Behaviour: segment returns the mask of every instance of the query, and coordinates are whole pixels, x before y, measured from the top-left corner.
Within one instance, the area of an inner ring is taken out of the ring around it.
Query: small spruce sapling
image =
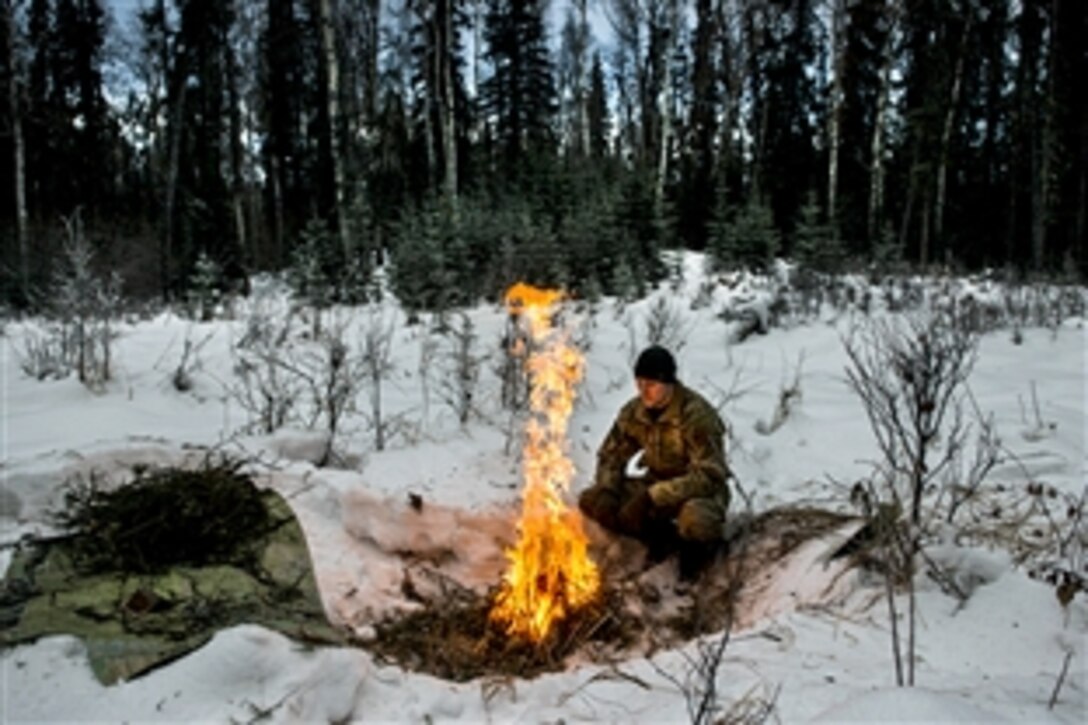
[[[216,309],[220,301],[220,291],[222,284],[222,271],[219,264],[203,250],[195,262],[193,272],[189,280],[189,306],[193,318],[205,322],[210,321],[214,318]]]

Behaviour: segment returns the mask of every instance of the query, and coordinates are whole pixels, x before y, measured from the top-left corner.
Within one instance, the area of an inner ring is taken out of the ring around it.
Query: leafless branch
[[[870,483],[868,490],[871,511],[894,512],[894,518],[882,524],[877,532],[884,543],[889,567],[886,573],[897,681],[903,685],[892,576],[902,576],[906,582],[909,595],[906,685],[914,685],[916,618],[916,599],[913,583],[914,561],[920,551],[927,522],[922,519],[923,500],[933,481],[961,455],[966,432],[961,391],[977,357],[977,338],[957,316],[955,310],[930,310],[926,316],[906,318],[900,325],[890,320],[869,321],[843,342],[849,359],[847,381],[861,399],[883,459],[882,491]],[[910,508],[906,522],[899,522],[904,503]],[[985,457],[978,464],[978,471],[987,470]]]
[[[1057,702],[1059,694],[1066,677],[1073,654],[1073,650],[1067,650],[1064,658],[1063,665],[1048,703],[1048,709],[1053,710]]]

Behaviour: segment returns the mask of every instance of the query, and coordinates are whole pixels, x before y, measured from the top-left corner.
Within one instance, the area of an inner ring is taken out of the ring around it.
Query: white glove
[[[629,478],[644,478],[648,472],[648,468],[642,466],[641,461],[644,454],[644,449],[639,449],[627,462],[625,468],[625,475]]]

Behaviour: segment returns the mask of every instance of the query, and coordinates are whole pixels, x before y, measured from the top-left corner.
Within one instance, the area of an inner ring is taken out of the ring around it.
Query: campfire
[[[553,627],[578,609],[593,601],[600,589],[600,577],[596,565],[588,554],[588,540],[583,530],[580,513],[563,500],[575,473],[567,452],[567,428],[584,365],[581,354],[570,344],[565,331],[552,325],[563,293],[519,284],[507,291],[506,306],[526,323],[529,336],[527,367],[530,383],[530,416],[526,425],[523,471],[523,493],[517,544],[507,551],[508,567],[488,618],[504,627],[505,633],[537,643],[546,640]]]
[[[524,355],[530,386],[522,470],[522,497],[515,542],[503,552],[497,542],[494,554],[505,553],[505,570],[489,568],[485,579],[458,576],[459,551],[452,550],[438,557],[398,548],[400,544],[373,538],[374,547],[405,562],[400,593],[416,606],[382,613],[360,642],[380,661],[460,682],[480,677],[529,677],[563,668],[570,658],[612,664],[629,656],[644,656],[724,628],[752,626],[756,620],[778,614],[781,605],[828,600],[849,583],[850,555],[829,564],[829,558],[861,524],[849,516],[816,510],[782,508],[736,520],[729,556],[716,562],[696,588],[679,592],[669,565],[645,567],[640,543],[621,536],[591,542],[579,511],[565,503],[575,472],[568,454],[568,424],[585,363],[561,326],[553,325],[563,301],[562,293],[519,284],[507,291],[506,304],[524,328],[517,352]],[[825,585],[796,597],[782,597],[783,582],[818,566],[826,572]],[[426,527],[449,518],[419,500],[403,509],[404,527]],[[495,513],[494,525],[505,533],[509,530],[505,513]]]

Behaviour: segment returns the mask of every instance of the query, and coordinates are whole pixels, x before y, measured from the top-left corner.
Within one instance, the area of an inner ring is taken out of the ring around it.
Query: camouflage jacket
[[[627,462],[638,450],[645,450],[640,464],[649,470],[647,482],[651,484],[651,495],[656,505],[667,507],[676,506],[688,499],[696,497],[717,498],[728,506],[729,491],[726,483],[729,473],[725,460],[724,445],[725,425],[716,410],[699,394],[677,383],[670,401],[663,411],[654,418],[637,397],[633,398],[621,410],[599,449],[595,485],[621,492]]]

